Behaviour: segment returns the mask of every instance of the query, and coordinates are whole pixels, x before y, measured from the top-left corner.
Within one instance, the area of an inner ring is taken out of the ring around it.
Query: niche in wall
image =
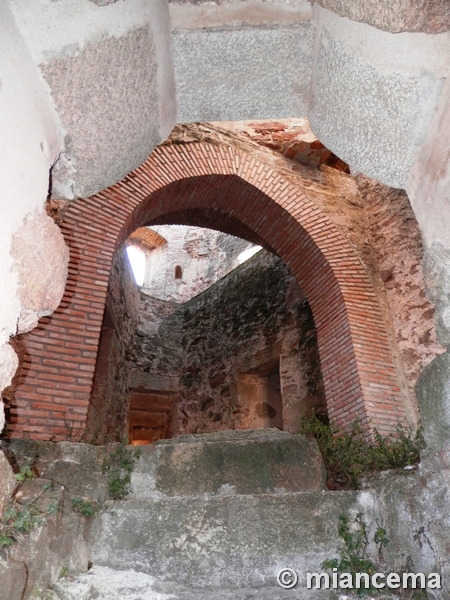
[[[246,429],[273,428],[283,429],[283,401],[281,392],[279,360],[265,365],[250,373],[242,373],[238,375],[237,390],[240,405],[242,408],[242,417],[239,429]]]
[[[166,439],[172,437],[172,431],[173,411],[176,400],[176,394],[162,391],[132,391],[130,394],[128,434],[130,442],[134,445],[141,445],[151,443],[160,439]]]

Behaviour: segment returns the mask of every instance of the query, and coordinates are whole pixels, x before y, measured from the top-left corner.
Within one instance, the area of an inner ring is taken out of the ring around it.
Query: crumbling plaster
[[[50,91],[58,113],[64,144],[52,175],[52,195],[57,198],[72,198],[91,195],[118,181],[144,161],[148,155],[170,132],[175,122],[176,107],[169,30],[169,17],[167,3],[159,0],[130,0],[112,3],[94,3],[88,0],[67,0],[36,2],[32,0],[19,0],[12,3],[12,9],[19,28],[27,41],[31,55]]]
[[[49,186],[49,169],[57,158],[61,140],[57,117],[48,94],[41,84],[38,72],[30,57],[26,46],[7,4],[3,2],[0,6],[0,141],[2,149],[2,158],[0,162],[0,193],[2,208],[0,235],[0,268],[3,293],[0,310],[0,391],[9,384],[17,365],[13,349],[5,345],[11,336],[30,327],[23,320],[25,312],[34,322],[34,316],[46,309],[55,310],[64,289],[68,255],[60,231],[46,215],[43,209]],[[12,240],[25,231],[26,246],[36,245],[41,255],[34,268],[33,284],[28,289],[27,266],[13,254]],[[49,302],[47,286],[51,277],[58,297]],[[50,257],[54,257],[50,262],[55,271],[52,275],[44,261]],[[31,300],[28,293],[33,291],[37,296]],[[3,413],[1,409],[0,428],[3,428]]]

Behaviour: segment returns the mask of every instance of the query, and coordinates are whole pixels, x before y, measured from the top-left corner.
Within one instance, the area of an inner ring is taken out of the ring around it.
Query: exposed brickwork
[[[305,293],[314,315],[328,407],[330,417],[345,425],[357,416],[384,431],[391,430],[397,421],[406,417],[393,362],[386,327],[369,277],[353,247],[323,210],[308,197],[308,188],[303,179],[285,176],[273,162],[266,162],[236,146],[188,140],[186,144],[179,143],[160,146],[144,164],[115,185],[90,198],[75,201],[66,210],[62,229],[71,252],[71,261],[65,297],[56,312],[26,337],[28,357],[24,362],[12,412],[11,435],[45,439],[65,437],[63,414],[69,413],[72,419],[85,423],[88,408],[111,263],[115,249],[138,227],[167,219],[177,223],[176,214],[188,215],[191,225],[204,225],[206,213],[209,227],[223,230],[226,223],[234,223],[233,235],[239,235],[239,227],[254,234],[252,241],[262,240],[264,246],[273,248],[289,267]]]

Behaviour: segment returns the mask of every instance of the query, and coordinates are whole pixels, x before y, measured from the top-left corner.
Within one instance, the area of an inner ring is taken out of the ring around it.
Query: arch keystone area
[[[198,141],[189,143],[165,144],[156,149],[146,162],[115,185],[89,198],[74,201],[68,207],[61,227],[70,251],[69,276],[63,301],[53,315],[42,319],[38,327],[22,339],[28,356],[24,359],[8,426],[12,436],[59,440],[67,437],[65,418],[83,428],[88,422],[89,404],[113,252],[133,231],[145,225],[167,222],[206,226],[244,237],[272,249],[283,259],[297,279],[312,309],[317,330],[320,358],[330,418],[345,426],[358,416],[366,428],[376,426],[383,434],[392,431],[406,416],[391,352],[388,334],[372,284],[351,244],[329,218],[308,196],[300,184],[287,178],[273,165],[238,147]]]

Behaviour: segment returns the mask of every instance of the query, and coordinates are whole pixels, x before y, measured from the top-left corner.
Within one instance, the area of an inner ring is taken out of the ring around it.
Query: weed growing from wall
[[[389,543],[386,530],[379,524],[372,537],[370,528],[364,519],[362,513],[359,513],[352,519],[345,515],[339,517],[338,533],[343,542],[343,546],[339,553],[341,557],[325,560],[320,567],[326,571],[335,569],[340,574],[350,574],[352,581],[357,581],[357,574],[366,573],[369,577],[369,587],[362,586],[355,592],[358,597],[369,595],[372,597],[381,594],[389,593],[396,597],[406,600],[425,600],[427,596],[426,591],[422,589],[413,590],[409,589],[402,589],[390,590],[375,588],[372,584],[372,576],[376,573],[385,573],[388,566],[383,554],[383,550]],[[373,554],[369,554],[369,548],[373,544],[377,551]],[[407,572],[414,571],[414,567],[410,564]],[[402,581],[401,572],[398,580]]]
[[[131,491],[131,474],[133,470],[135,462],[140,456],[140,451],[127,448],[127,440],[123,440],[116,449],[109,456],[103,463],[102,468],[102,473],[108,473],[108,483],[109,493],[112,499],[119,500],[126,498]]]
[[[79,497],[72,497],[72,507],[74,511],[78,514],[86,517],[90,517],[95,515],[99,512],[101,508],[101,504],[94,500],[87,500],[83,498]]]
[[[0,548],[7,548],[12,546],[19,540],[22,535],[30,533],[45,523],[45,516],[58,513],[59,508],[59,504],[56,500],[50,503],[45,513],[35,505],[41,497],[52,489],[51,483],[46,482],[42,487],[42,492],[31,501],[21,504],[14,500],[11,500],[6,508],[3,518],[0,523]],[[33,479],[32,466],[32,462],[29,458],[20,468],[19,472],[15,475],[16,481],[21,485],[26,479]]]
[[[303,416],[299,432],[316,438],[327,469],[329,487],[358,487],[361,476],[384,470],[402,467],[418,463],[420,459],[420,452],[426,447],[421,427],[414,433],[412,429],[397,425],[396,433],[383,437],[377,430],[373,428],[373,441],[368,441],[359,421],[355,419],[349,431],[343,430],[336,424],[326,424],[313,414],[311,417]]]

